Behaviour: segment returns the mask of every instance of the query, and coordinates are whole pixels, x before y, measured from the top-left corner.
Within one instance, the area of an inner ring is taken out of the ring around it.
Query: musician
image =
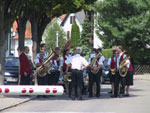
[[[100,95],[100,83],[101,85],[100,81],[100,77],[102,73],[102,67],[104,59],[105,59],[104,56],[98,56],[97,58],[98,53],[99,55],[98,51],[93,49],[95,51],[96,55],[95,57],[89,59],[89,65],[90,63],[89,68],[90,68],[89,75],[89,97],[93,97],[93,85],[95,81],[96,83],[96,97],[99,97]],[[96,72],[97,70],[97,73],[93,73],[93,71]],[[95,62],[92,61],[95,59]]]
[[[125,91],[125,95],[123,96],[128,97],[129,95],[129,90],[131,85],[132,87],[133,83],[133,77],[134,73],[133,64],[132,66],[133,62],[132,63],[131,58],[126,61],[127,65],[126,65],[128,69],[128,70],[127,74],[125,78],[126,79],[126,83],[125,86],[126,84]],[[128,53],[126,52],[124,53],[128,55]]]
[[[34,62],[36,66],[37,69],[38,67],[43,66],[44,68],[44,51],[40,51],[39,56],[40,57],[35,58]],[[41,77],[37,75],[38,85],[47,85],[48,83],[47,84],[48,80],[48,76]]]
[[[66,77],[66,73],[71,73],[71,66],[70,66],[65,63],[66,59],[67,61],[71,56],[69,52],[69,49],[65,49],[63,50],[62,63],[63,63],[62,70],[64,78],[66,78],[65,75]],[[69,95],[70,98],[71,96],[71,81],[64,80],[65,84],[66,93],[70,94]]]
[[[88,63],[85,58],[80,55],[82,50],[81,49],[80,47],[76,47],[74,50],[74,54],[70,59],[65,62],[67,65],[71,65],[72,67],[72,74],[71,72],[72,76],[71,75],[72,83],[72,95],[71,93],[72,100],[75,100],[77,98],[78,100],[82,100],[82,87],[83,73],[83,69],[88,66]]]
[[[55,49],[55,55],[52,59],[51,61],[52,63],[52,68],[49,80],[51,86],[52,85],[56,85],[58,83],[60,74],[61,67],[60,62],[60,57],[59,52],[60,54],[60,49],[61,48],[57,47]]]
[[[25,45],[24,50],[19,56],[20,70],[20,85],[31,85],[32,79],[32,74],[31,76],[32,70],[32,66],[33,68],[31,61],[31,60],[28,55],[29,51],[29,47],[27,45],[26,47]]]
[[[114,97],[114,83],[116,76],[117,66],[116,62],[117,64],[117,61],[118,53],[116,49],[114,50],[113,51],[113,55],[110,59],[109,57],[107,64],[110,70],[110,74],[109,72],[110,77],[111,87],[112,89],[110,93],[112,94],[111,97]]]
[[[48,58],[49,54],[47,51],[46,44],[44,43],[40,45],[40,51],[43,51],[44,53],[44,60],[46,60]],[[40,57],[40,53],[37,53],[36,58],[39,58]]]
[[[122,65],[120,65],[122,61],[126,58],[126,54],[123,53],[123,49],[122,46],[118,46],[117,49],[117,51],[119,54],[117,58],[117,74],[114,84],[115,87],[114,96],[115,97],[119,96],[121,99],[123,97],[125,89],[125,77],[121,77],[121,75],[119,73],[119,69],[123,68],[126,64],[121,66]]]
[[[41,65],[45,66],[43,65],[45,64],[43,64],[45,60],[49,57],[49,53],[47,52],[47,48],[45,43],[42,43],[40,46],[40,52],[38,53],[37,54],[35,58],[35,59],[34,63],[39,63],[36,61],[40,61],[38,60],[42,58],[39,58],[42,56],[43,57],[42,60],[43,60]],[[40,83],[37,84],[42,85],[43,84],[44,85],[48,85],[48,80],[47,81],[46,78],[48,79],[49,75],[51,74],[47,73],[44,77],[45,78],[42,78],[38,77],[38,81],[40,81]],[[45,55],[40,55],[40,54],[44,54]],[[37,65],[36,67],[38,67]],[[45,80],[45,84],[44,82]],[[35,64],[35,65],[36,65],[37,64]],[[41,82],[41,81],[42,81],[43,82]]]

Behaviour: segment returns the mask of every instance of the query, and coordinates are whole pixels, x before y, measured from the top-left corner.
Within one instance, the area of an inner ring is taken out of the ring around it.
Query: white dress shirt
[[[110,66],[112,61],[112,58],[110,57],[107,62],[107,65]],[[116,63],[116,57],[113,57],[113,58]]]
[[[48,52],[44,52],[44,60],[48,58],[49,54]],[[40,53],[37,53],[36,58],[40,58]]]
[[[84,66],[86,66],[84,67],[88,66],[88,62],[87,61],[84,57],[80,56],[80,54],[77,54],[71,57],[64,62],[67,64],[72,64],[72,69],[76,69],[81,70],[81,67]]]
[[[117,58],[117,69],[118,71],[120,65],[119,62],[121,57],[123,53],[122,51]],[[126,56],[124,53],[123,60]]]
[[[105,57],[103,56],[101,56],[98,62],[99,65],[103,65],[105,60]]]

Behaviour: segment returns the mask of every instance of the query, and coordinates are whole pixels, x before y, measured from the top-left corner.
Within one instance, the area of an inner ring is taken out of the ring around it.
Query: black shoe
[[[49,97],[45,95],[41,96],[44,98],[48,98]]]
[[[96,94],[96,97],[99,98],[100,96],[100,94]]]
[[[109,93],[108,91],[108,94],[112,94],[112,89]]]
[[[78,100],[83,100],[83,98],[81,97],[79,97]]]
[[[118,97],[121,98],[124,96],[121,94],[120,93]]]
[[[125,97],[129,97],[129,94],[124,94],[126,95],[122,95]]]
[[[72,97],[72,100],[75,100],[75,97]]]
[[[114,95],[109,96],[112,98],[118,97],[117,96],[113,94]]]
[[[94,96],[90,95],[87,97],[91,98]]]
[[[37,98],[41,98],[42,96],[41,95],[37,95]]]

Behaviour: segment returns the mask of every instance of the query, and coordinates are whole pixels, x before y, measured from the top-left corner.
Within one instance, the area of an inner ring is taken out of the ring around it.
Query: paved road
[[[37,99],[37,98],[28,102],[15,107],[9,109],[2,112],[2,113],[11,112],[15,113],[18,112],[25,112],[25,113],[29,112],[48,113],[66,113],[66,112],[70,113],[74,112],[87,113],[130,113],[150,113],[150,81],[142,80],[138,80],[138,79],[134,81],[134,86],[131,87],[131,95],[130,97],[122,98],[110,98],[109,94],[106,93],[110,90],[110,85],[102,85],[102,96],[99,98],[91,98],[90,100],[87,96],[83,96],[85,100],[79,101],[80,100],[73,101],[68,98],[67,95],[51,97],[44,99],[43,98]]]

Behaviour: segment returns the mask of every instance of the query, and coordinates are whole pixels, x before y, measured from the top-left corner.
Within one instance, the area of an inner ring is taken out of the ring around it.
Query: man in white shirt
[[[64,62],[68,65],[71,65],[72,69],[72,78],[71,76],[72,80],[72,95],[71,93],[72,100],[75,100],[77,98],[78,100],[82,100],[82,86],[83,74],[82,76],[83,72],[83,69],[88,66],[88,63],[85,58],[80,55],[81,53],[81,48],[78,47],[74,49],[74,55],[69,59]]]

